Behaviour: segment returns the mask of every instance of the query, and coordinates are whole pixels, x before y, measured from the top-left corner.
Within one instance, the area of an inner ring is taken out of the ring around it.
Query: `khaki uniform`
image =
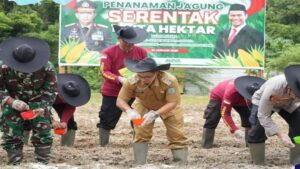
[[[187,139],[184,134],[184,121],[183,112],[181,106],[181,99],[179,87],[177,80],[174,76],[166,72],[160,71],[156,78],[151,86],[143,86],[136,75],[129,78],[124,84],[120,92],[118,97],[128,102],[131,98],[136,98],[132,106],[135,110],[139,112],[142,116],[151,110],[157,110],[169,102],[177,102],[176,108],[169,112],[162,114],[161,117],[166,127],[167,131],[167,137],[169,141],[169,149],[175,149],[186,148],[188,143]],[[134,127],[135,132],[134,141],[136,143],[148,143],[153,135],[152,129],[153,131],[154,122],[144,127]]]

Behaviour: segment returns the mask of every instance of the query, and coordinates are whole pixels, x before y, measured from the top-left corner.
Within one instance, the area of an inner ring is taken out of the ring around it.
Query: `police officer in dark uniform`
[[[94,51],[101,51],[105,48],[111,45],[113,45],[112,37],[107,26],[99,24],[94,23],[94,19],[96,15],[95,11],[97,6],[94,2],[88,0],[84,0],[79,2],[76,4],[76,12],[75,14],[79,21],[78,23],[72,23],[68,25],[65,26],[62,35],[62,39],[63,41],[68,40],[77,40],[80,42],[85,42],[86,45],[89,50]]]

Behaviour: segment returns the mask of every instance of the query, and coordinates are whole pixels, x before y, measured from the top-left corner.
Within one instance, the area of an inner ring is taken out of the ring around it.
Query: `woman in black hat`
[[[104,80],[101,88],[102,100],[101,108],[99,114],[100,122],[96,125],[99,129],[99,134],[100,146],[106,146],[109,142],[110,130],[114,129],[121,116],[122,111],[116,106],[116,100],[119,92],[124,82],[125,78],[120,75],[120,71],[125,67],[124,62],[125,58],[130,58],[136,60],[141,60],[147,57],[147,53],[145,49],[134,45],[135,44],[143,42],[147,37],[147,32],[143,29],[130,26],[122,26],[114,25],[114,29],[117,36],[118,36],[119,44],[107,48],[102,52],[103,56],[101,60],[100,70]]]
[[[3,62],[0,69],[0,95],[1,107],[3,114],[1,118],[2,123],[1,125],[3,133],[2,140],[3,138],[2,145],[7,152],[8,156],[8,164],[12,164],[15,165],[20,164],[23,158],[23,126],[24,120],[20,117],[20,112],[32,110],[34,115],[29,122],[33,128],[33,135],[31,139],[34,147],[35,147],[35,159],[39,162],[48,163],[50,158],[50,152],[53,139],[51,132],[51,109],[56,97],[57,87],[56,71],[52,63],[48,61],[50,57],[50,50],[48,44],[44,41],[34,38],[12,38],[2,42],[0,45],[0,55]]]
[[[145,164],[147,160],[148,146],[152,136],[153,132],[154,123],[157,118],[160,117],[165,125],[167,131],[166,133],[169,143],[168,147],[171,149],[173,157],[173,165],[186,165],[188,152],[187,148],[188,142],[184,132],[184,115],[180,104],[181,100],[179,86],[176,77],[164,71],[169,69],[170,64],[157,65],[154,59],[150,58],[147,58],[141,61],[138,61],[130,59],[126,59],[125,64],[128,69],[137,73],[137,74],[129,78],[124,84],[118,96],[117,102],[117,106],[129,115],[131,120],[142,117],[144,120],[141,126],[134,127],[134,142],[133,140],[134,161],[135,165],[140,165]],[[127,102],[132,98],[136,98],[132,106],[132,108]]]
[[[262,85],[260,89],[255,92],[252,98],[252,103],[253,103],[251,115],[250,121],[252,129],[248,136],[248,140],[251,156],[254,163],[259,165],[264,164],[265,140],[269,137],[276,135],[281,141],[284,146],[290,148],[290,162],[295,165],[300,163],[300,148],[299,144],[295,144],[293,138],[300,135],[300,92],[300,65],[292,65],[285,68],[284,75],[280,75],[273,77],[268,80]],[[279,115],[288,123],[289,127],[289,134],[280,131],[271,117],[274,112],[278,112]]]

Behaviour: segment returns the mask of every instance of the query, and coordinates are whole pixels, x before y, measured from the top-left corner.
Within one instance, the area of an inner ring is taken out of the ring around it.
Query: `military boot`
[[[61,146],[66,146],[71,147],[75,144],[74,143],[76,132],[76,130],[71,130],[73,129],[69,130],[68,129],[67,133],[64,134],[61,138]]]
[[[203,128],[203,131],[201,144],[203,148],[207,149],[212,148],[214,140],[215,130],[216,129],[213,129]]]
[[[135,166],[140,165],[146,164],[147,160],[148,147],[148,143],[133,143],[134,159],[134,164]]]
[[[28,144],[30,136],[30,130],[25,130],[23,131],[23,135],[24,139],[23,137],[24,141],[23,139],[25,145],[29,145]]]
[[[52,146],[42,146],[38,147],[35,147],[35,152],[34,150],[35,155],[35,159],[36,161],[44,164],[48,164],[50,159],[51,147]]]
[[[183,166],[181,165],[186,165],[187,163],[188,150],[187,148],[183,148],[181,149],[174,149],[170,151],[172,151],[173,159],[173,163],[171,164],[175,165],[178,165]]]
[[[265,143],[248,143],[249,148],[252,160],[254,164],[259,165],[264,165],[265,157]]]
[[[12,150],[7,150],[8,159],[8,163],[6,164],[11,165],[18,165],[22,162],[23,158],[23,154],[22,149],[14,149]]]
[[[299,164],[300,164],[300,146],[299,144],[295,144],[295,147],[290,149],[290,163],[294,165]]]
[[[101,128],[99,128],[99,138],[100,146],[102,147],[106,147],[104,146],[108,145],[109,142],[110,130],[105,129]]]

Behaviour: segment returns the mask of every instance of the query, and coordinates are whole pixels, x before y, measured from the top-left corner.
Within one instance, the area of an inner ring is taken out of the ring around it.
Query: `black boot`
[[[212,148],[214,140],[215,130],[216,129],[213,129],[203,128],[203,132],[202,137],[201,146],[206,149]]]
[[[35,147],[35,152],[34,150],[35,155],[35,159],[36,161],[44,164],[48,164],[50,159],[51,147],[52,146],[42,146],[38,147]]]
[[[100,146],[102,147],[106,147],[104,146],[108,145],[109,142],[110,130],[105,129],[101,128],[99,128],[99,138]]]
[[[12,150],[7,150],[8,159],[8,163],[6,164],[11,165],[18,165],[22,162],[23,156],[22,149],[16,149]]]

